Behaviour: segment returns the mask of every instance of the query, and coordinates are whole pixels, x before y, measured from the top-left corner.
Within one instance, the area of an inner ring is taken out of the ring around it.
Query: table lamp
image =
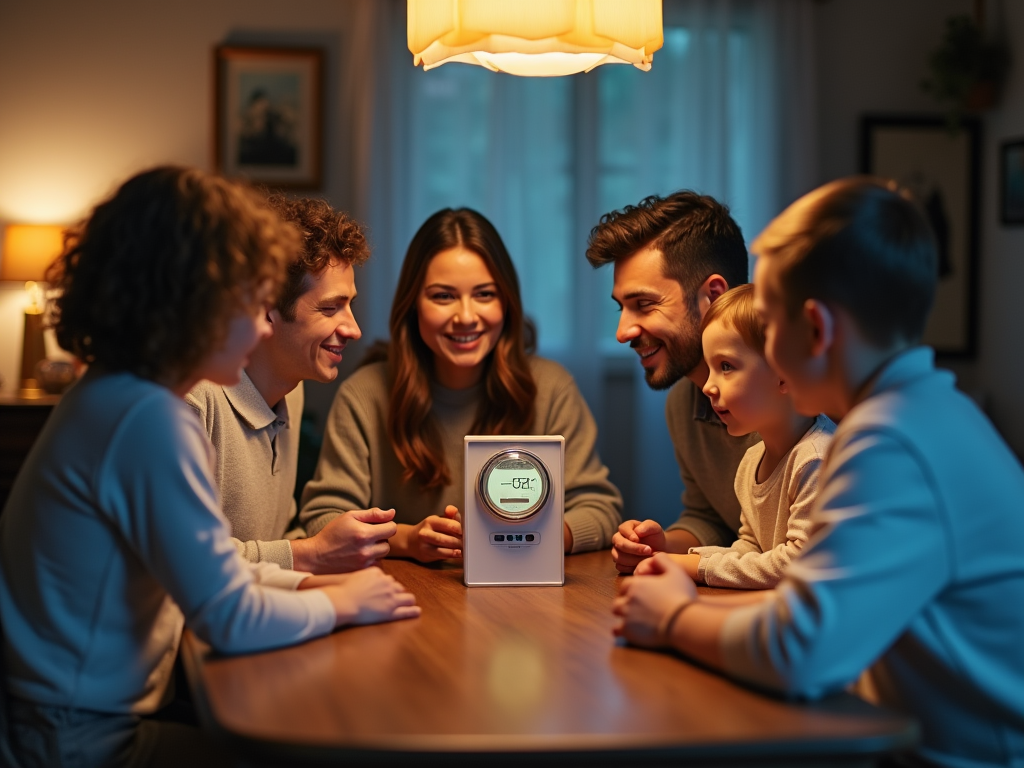
[[[63,250],[63,228],[57,225],[7,225],[4,235],[3,249],[0,253],[0,281],[24,282],[30,301],[24,312],[24,324],[19,397],[31,399],[42,397],[45,393],[36,380],[35,373],[37,364],[46,357],[43,331],[44,305],[41,287],[37,283],[44,281],[46,269]]]

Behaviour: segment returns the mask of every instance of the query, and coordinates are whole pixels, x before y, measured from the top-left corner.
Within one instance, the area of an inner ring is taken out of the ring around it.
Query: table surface
[[[183,657],[201,719],[244,751],[268,761],[355,759],[362,765],[397,758],[444,756],[446,765],[521,760],[527,752],[532,762],[563,762],[568,758],[654,764],[669,760],[746,764],[755,761],[785,765],[826,761],[870,764],[872,756],[913,745],[917,733],[913,722],[845,694],[819,702],[798,704],[759,694],[671,654],[630,648],[613,639],[610,607],[619,580],[607,551],[567,557],[565,587],[465,588],[461,568],[450,564],[427,566],[400,560],[386,561],[383,567],[415,593],[424,611],[419,619],[343,630],[303,645],[266,653],[233,657],[218,656],[189,632],[184,638]]]

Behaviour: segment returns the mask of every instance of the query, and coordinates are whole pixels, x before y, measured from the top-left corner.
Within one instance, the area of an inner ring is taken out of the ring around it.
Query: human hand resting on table
[[[622,619],[613,630],[615,635],[623,637],[631,644],[652,648],[670,646],[672,627],[681,610],[697,599],[696,587],[685,571],[666,554],[660,552],[637,567],[635,577],[623,581],[619,588],[619,595],[613,602],[613,613]]]
[[[420,615],[421,609],[415,603],[415,597],[400,583],[376,566],[356,572],[342,575],[310,576],[300,582],[298,589],[314,588],[321,589],[330,598],[336,613],[336,626],[366,624],[416,617]]]
[[[613,537],[612,546],[612,557],[619,573],[632,573],[639,563],[650,557],[656,552],[666,550],[666,535],[661,525],[655,521],[649,519],[644,521],[630,520],[622,522]]]
[[[376,508],[348,511],[336,517],[314,536],[291,541],[294,570],[321,574],[353,571],[368,567],[387,556],[390,550],[389,539],[396,534],[397,526],[393,521],[395,509],[383,510]]]
[[[431,515],[416,525],[400,525],[397,533],[392,541],[392,553],[397,556],[413,558],[421,562],[430,562],[443,559],[462,558],[462,531],[461,520],[458,509],[451,504],[444,509],[444,516]]]

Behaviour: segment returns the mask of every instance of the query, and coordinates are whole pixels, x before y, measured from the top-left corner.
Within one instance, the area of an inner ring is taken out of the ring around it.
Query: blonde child
[[[688,554],[672,555],[694,580],[713,586],[755,589],[774,588],[788,565],[807,541],[811,525],[810,511],[817,493],[819,472],[836,426],[825,416],[808,417],[796,412],[784,382],[771,369],[764,358],[764,325],[753,309],[753,285],[744,285],[728,291],[712,303],[701,323],[703,354],[711,374],[702,390],[731,435],[740,436],[757,432],[763,440],[747,450],[737,470],[734,487],[741,509],[738,538],[730,547],[712,546],[692,547]]]

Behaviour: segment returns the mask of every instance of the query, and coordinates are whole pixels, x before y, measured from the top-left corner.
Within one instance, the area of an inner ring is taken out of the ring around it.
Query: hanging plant
[[[957,126],[965,113],[986,111],[995,105],[1010,66],[1010,52],[1004,42],[986,38],[979,26],[970,15],[947,18],[945,33],[941,44],[930,56],[928,62],[930,77],[921,82],[921,87],[938,101],[946,105],[951,126]]]

